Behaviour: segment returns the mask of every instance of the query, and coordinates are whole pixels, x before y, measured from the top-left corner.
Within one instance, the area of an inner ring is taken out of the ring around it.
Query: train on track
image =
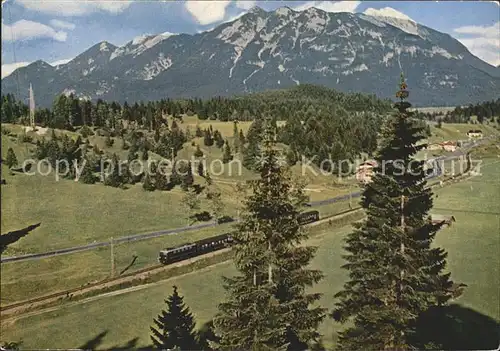
[[[204,239],[191,243],[186,243],[179,246],[168,248],[160,251],[158,261],[165,265],[181,261],[205,254],[223,249],[231,246],[234,241],[230,232],[216,236]],[[319,211],[309,211],[300,214],[298,217],[298,221],[300,225],[310,224],[319,220]]]

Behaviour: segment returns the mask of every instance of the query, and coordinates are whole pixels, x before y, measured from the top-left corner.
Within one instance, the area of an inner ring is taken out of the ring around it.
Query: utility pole
[[[351,183],[349,183],[349,209],[352,209],[352,196],[351,187]]]
[[[111,277],[114,277],[115,270],[114,253],[114,245],[113,238],[111,238],[110,243],[110,247],[111,247],[110,251],[111,257]]]

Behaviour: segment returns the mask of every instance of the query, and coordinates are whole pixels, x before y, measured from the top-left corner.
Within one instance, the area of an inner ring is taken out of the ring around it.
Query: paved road
[[[39,253],[7,257],[2,257],[0,261],[1,263],[8,262],[23,261],[37,259],[72,253],[84,251],[102,247],[110,246],[111,242],[107,241],[103,242],[94,243],[68,248]],[[210,222],[189,226],[164,230],[151,233],[139,234],[118,238],[114,240],[114,243],[123,243],[148,239],[165,235],[170,235],[178,233],[196,230],[204,228],[216,226],[216,222]],[[443,172],[438,161],[443,161],[455,158],[466,153],[475,143],[463,144],[463,147],[450,155],[429,160],[429,162],[433,162],[436,169],[434,173],[428,176],[428,180],[434,178],[442,174]],[[353,193],[344,195],[325,200],[310,202],[307,206],[314,207],[334,203],[346,200],[351,196],[351,198],[356,198],[361,196],[361,192],[355,192]]]

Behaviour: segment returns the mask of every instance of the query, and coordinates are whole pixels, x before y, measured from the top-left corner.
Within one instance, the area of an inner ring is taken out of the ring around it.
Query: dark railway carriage
[[[159,260],[162,264],[168,264],[184,260],[204,254],[222,249],[231,245],[232,243],[232,237],[228,234],[221,235],[186,244],[176,247],[167,249],[160,251]]]
[[[187,243],[180,246],[165,249],[160,251],[159,257],[159,261],[164,264],[167,264],[184,260],[194,256],[196,252],[196,244],[191,243]]]
[[[163,264],[168,264],[184,260],[228,247],[233,244],[233,239],[230,233],[213,237],[197,241],[193,243],[187,243],[180,246],[163,250],[159,254],[159,261]],[[319,211],[310,211],[299,214],[298,221],[300,225],[304,225],[315,222],[319,220]]]

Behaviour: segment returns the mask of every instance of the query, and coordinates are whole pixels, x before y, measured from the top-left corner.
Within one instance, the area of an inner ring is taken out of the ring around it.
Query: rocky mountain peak
[[[476,58],[459,42],[450,36],[404,18],[381,17],[368,14],[330,13],[313,7],[299,12],[285,6],[269,12],[256,6],[241,17],[205,32],[192,35],[167,33],[142,35],[119,47],[104,41],[93,46],[68,63],[55,68],[41,66],[35,75],[29,67],[20,68],[19,80],[12,79],[12,75],[2,80],[2,90],[16,93],[18,83],[27,90],[30,82],[42,78],[35,86],[45,88],[43,96],[36,99],[39,104],[50,104],[55,96],[64,91],[73,91],[80,96],[125,101],[153,100],[168,97],[202,97],[248,93],[309,83],[323,85],[343,91],[356,91],[376,94],[380,97],[393,97],[394,84],[403,70],[412,86],[412,102],[415,106],[454,105],[487,100],[500,88],[500,70]]]

